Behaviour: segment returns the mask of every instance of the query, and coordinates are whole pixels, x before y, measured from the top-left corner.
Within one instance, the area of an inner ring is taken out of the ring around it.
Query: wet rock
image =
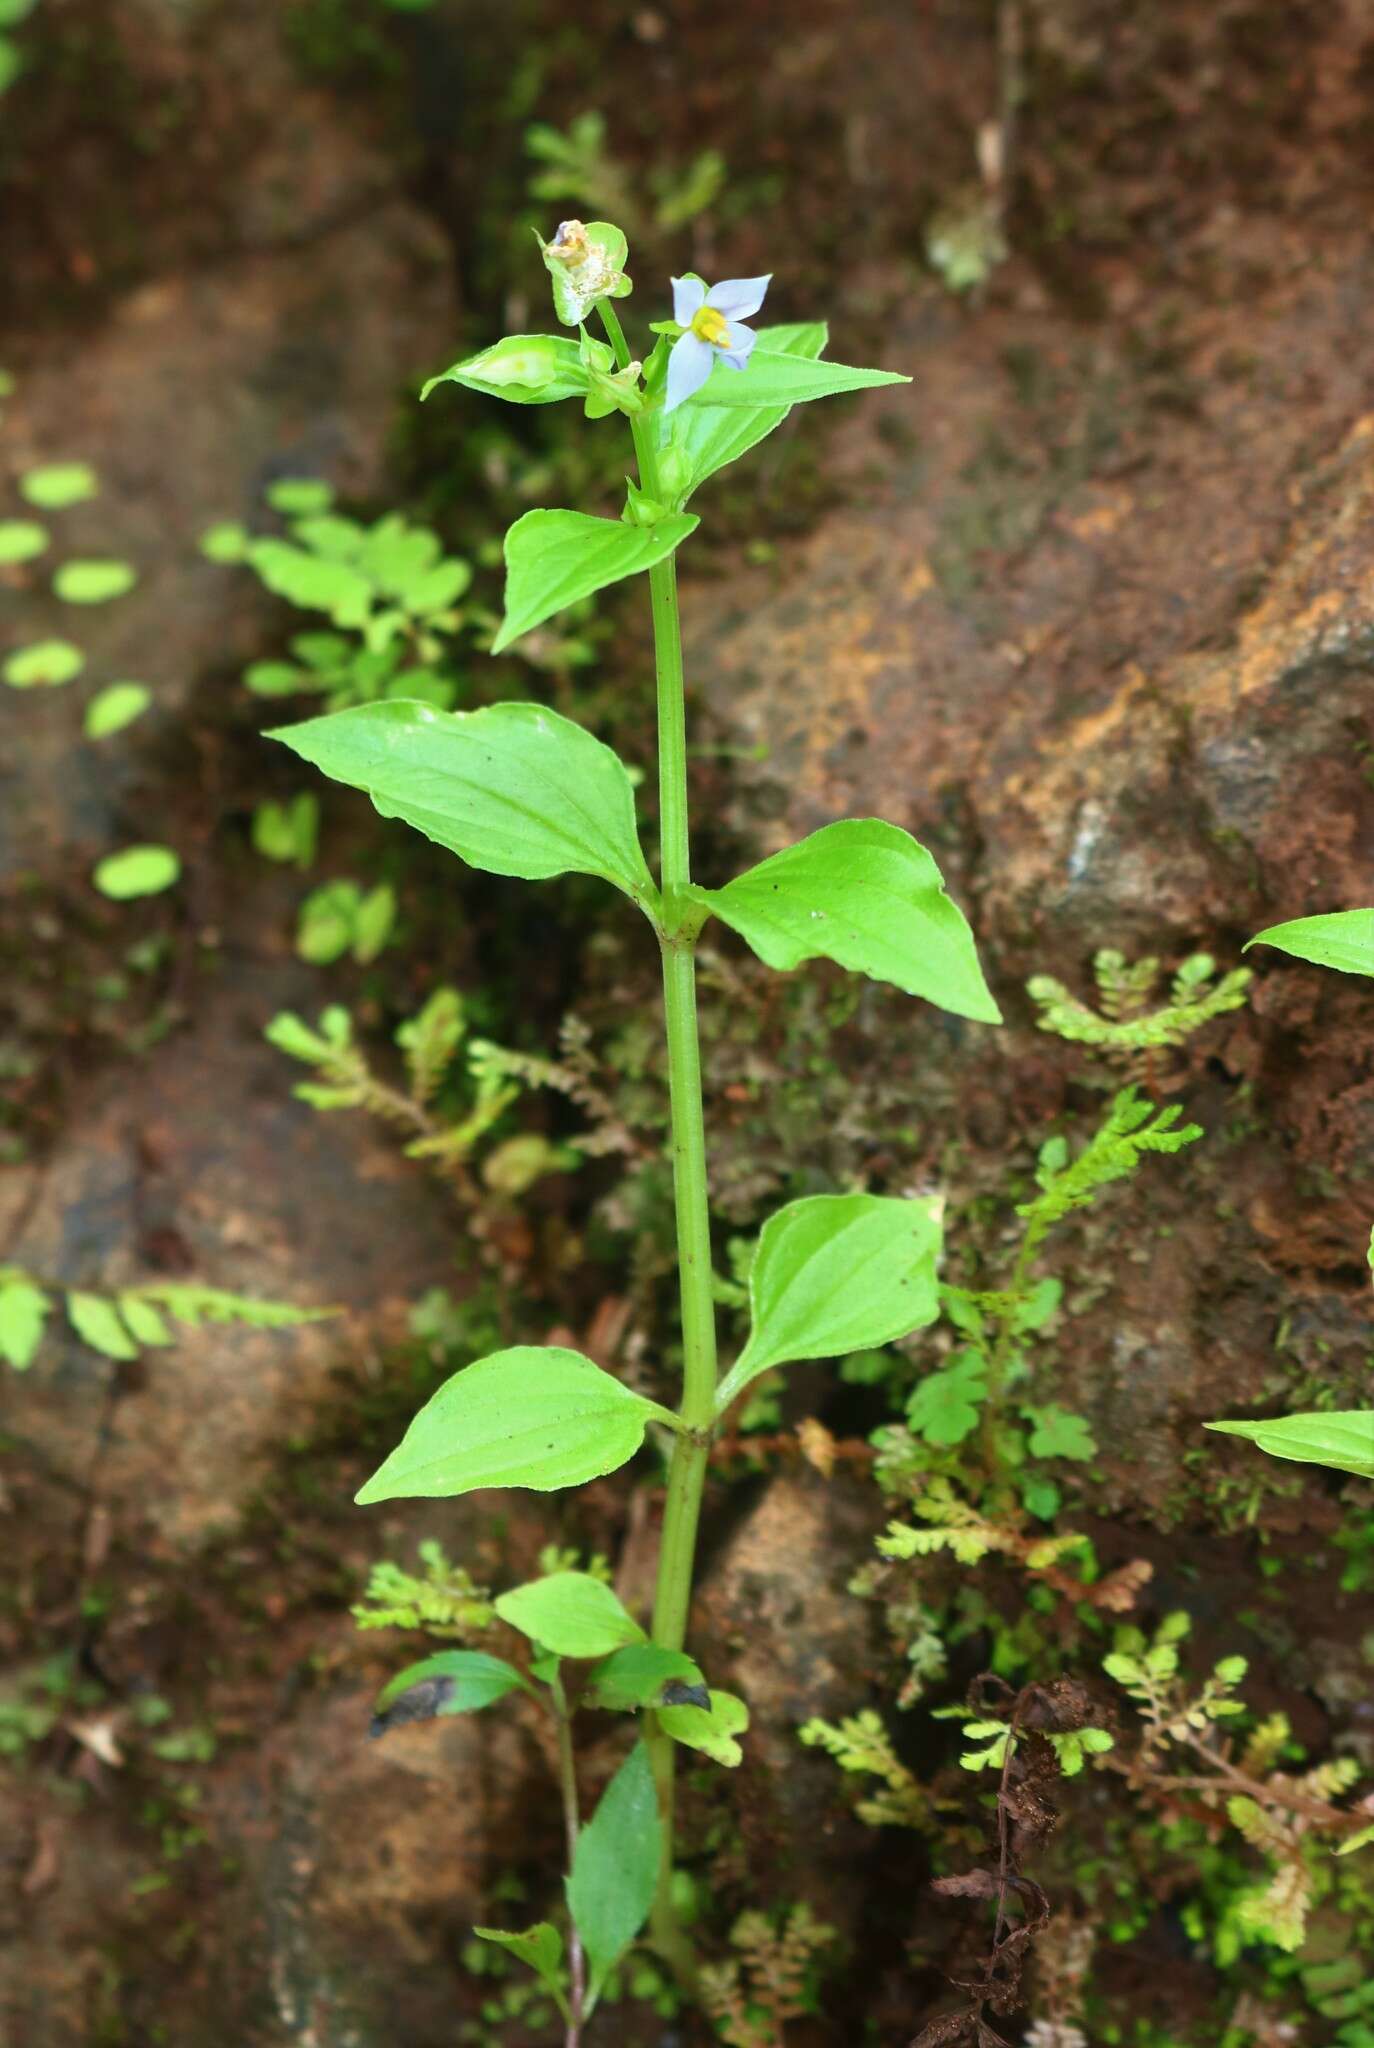
[[[20,1219],[6,1245],[6,1256],[53,1283],[105,1290],[139,1279],[188,1278],[261,1298],[343,1309],[339,1318],[276,1332],[205,1323],[129,1367],[106,1359],[52,1324],[36,1364],[4,1385],[5,1428],[25,1461],[67,1485],[78,1502],[89,1487],[123,1526],[149,1524],[166,1540],[188,1544],[233,1521],[270,1464],[295,1435],[310,1432],[333,1391],[335,1368],[405,1334],[407,1309],[426,1288],[452,1279],[457,1221],[431,1183],[362,1117],[318,1115],[292,1097],[293,1072],[260,1035],[276,1009],[316,1003],[319,991],[308,970],[289,958],[241,961],[190,1030],[173,1036],[148,1061],[116,1067],[73,1104],[66,1135],[48,1160],[7,1176],[8,1215]]]
[[[694,1607],[693,1642],[711,1679],[727,1683],[749,1703],[751,1722],[744,1744],[749,1793],[741,1818],[754,1893],[808,1899],[825,1921],[842,1928],[851,1924],[860,1899],[854,1864],[873,1844],[872,1832],[851,1819],[841,1777],[831,1759],[799,1743],[796,1732],[811,1717],[838,1718],[869,1704],[882,1660],[874,1643],[872,1606],[846,1592],[846,1582],[868,1549],[881,1509],[874,1492],[843,1481],[782,1474],[775,1476],[710,1571]]]
[[[448,2048],[458,2012],[472,1995],[462,1989],[460,1952],[473,1924],[502,1913],[492,1906],[490,1886],[523,1858],[530,1838],[525,1808],[532,1799],[556,1831],[556,1797],[550,1784],[542,1801],[532,1786],[539,1762],[521,1725],[522,1709],[458,1717],[397,1731],[374,1743],[365,1739],[372,1693],[344,1694],[296,1722],[265,1747],[220,1810],[223,1838],[243,1860],[244,1878],[235,1907],[248,1948],[239,1956],[274,2016],[255,2038],[267,2043],[310,2042],[314,2048],[381,2048],[400,2039],[416,2048]]]

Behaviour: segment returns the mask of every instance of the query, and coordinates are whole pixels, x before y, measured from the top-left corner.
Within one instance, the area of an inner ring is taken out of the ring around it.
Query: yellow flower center
[[[704,303],[692,318],[690,331],[707,343],[722,348],[729,346],[729,325],[724,316],[714,308]]]

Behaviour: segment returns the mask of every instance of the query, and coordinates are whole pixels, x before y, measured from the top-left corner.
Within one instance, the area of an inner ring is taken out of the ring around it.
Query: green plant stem
[[[1016,1316],[1024,1297],[1031,1267],[1038,1252],[1044,1233],[1037,1233],[1033,1218],[1027,1225],[1006,1291],[1007,1305],[1005,1314],[999,1315],[997,1335],[988,1358],[980,1437],[984,1465],[990,1479],[1000,1479],[1005,1469],[1000,1434],[1010,1355],[1015,1333]]]
[[[691,1597],[696,1540],[714,1416],[717,1369],[707,1173],[695,985],[695,924],[685,892],[691,881],[683,661],[675,566],[672,557],[649,571],[656,668],[660,805],[663,981],[669,1069],[670,1119],[683,1344],[683,1395],[679,1413],[688,1430],[676,1438],[671,1455],[652,1624],[654,1642],[678,1650],[684,1643]],[[674,1782],[674,1743],[652,1720],[647,1739],[663,1821],[663,1865],[651,1924],[655,1944],[689,1988],[696,1976],[690,1945],[676,1919],[672,1897]],[[648,498],[659,500],[660,484],[652,427],[631,419],[640,484]],[[600,310],[619,367],[631,360],[615,309],[603,301]]]
[[[580,1824],[575,1764],[571,1730],[571,1717],[561,1680],[555,1678],[551,1685],[557,1734],[559,1780],[563,1807],[568,1872],[572,1871]],[[575,1921],[571,1927],[568,1950],[570,1997],[564,2048],[580,2048],[586,1989],[584,1951]]]

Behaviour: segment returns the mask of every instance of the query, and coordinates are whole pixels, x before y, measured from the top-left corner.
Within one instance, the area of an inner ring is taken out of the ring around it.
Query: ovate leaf
[[[247,558],[266,587],[299,608],[324,610],[338,627],[360,628],[368,621],[374,594],[372,583],[347,564],[316,555],[277,538],[251,542]]]
[[[175,884],[181,872],[179,857],[171,849],[158,845],[142,845],[127,848],[102,860],[94,870],[93,879],[98,891],[114,900],[125,901],[160,893]]]
[[[28,645],[17,650],[6,659],[0,673],[9,686],[20,689],[59,686],[72,680],[84,667],[85,657],[79,648],[64,640],[49,640]]]
[[[700,392],[686,404],[737,409],[788,407],[798,403],[878,386],[909,383],[911,378],[901,374],[853,367],[782,352],[772,352],[760,345],[755,347],[742,374],[718,363]]]
[[[1367,1478],[1374,1477],[1374,1410],[1308,1413],[1259,1422],[1224,1421],[1205,1424],[1208,1429],[1249,1439],[1272,1457],[1314,1463]]]
[[[1374,909],[1366,908],[1296,919],[1268,928],[1249,941],[1245,949],[1260,943],[1271,945],[1300,959],[1348,973],[1374,976]]]
[[[397,1726],[422,1720],[479,1711],[518,1689],[531,1690],[520,1672],[506,1661],[484,1652],[448,1649],[422,1660],[395,1675],[378,1694],[369,1733],[375,1738]]]
[[[648,528],[564,510],[532,510],[515,522],[505,537],[506,568],[505,616],[491,652],[497,654],[552,615],[600,589],[666,560],[699,523],[694,515],[669,514]]]
[[[61,599],[72,604],[92,605],[107,602],[128,592],[137,582],[136,570],[129,563],[112,559],[71,560],[59,568],[53,578],[54,593]]]
[[[660,438],[660,467],[668,494],[681,503],[707,478],[740,457],[778,427],[790,412],[790,405],[744,410],[699,402],[677,408],[672,414],[655,414],[655,426]],[[825,323],[816,322],[760,329],[758,345],[770,351],[813,360],[821,355],[828,337]]]
[[[121,1361],[131,1361],[138,1356],[138,1349],[113,1304],[103,1297],[83,1291],[68,1292],[66,1303],[69,1320],[79,1336],[90,1346],[107,1357]]]
[[[837,821],[773,856],[718,890],[692,890],[693,895],[738,932],[767,965],[789,971],[810,958],[825,957],[976,1021],[1000,1023],[1000,1012],[985,983],[968,923],[947,894],[935,860],[908,832],[879,819]]]
[[[733,1694],[712,1689],[709,1694],[710,1706],[678,1705],[658,1709],[657,1716],[659,1726],[676,1741],[701,1751],[728,1768],[735,1768],[742,1760],[743,1752],[736,1738],[748,1725],[749,1713],[744,1701]]]
[[[360,706],[270,733],[334,779],[367,791],[380,814],[399,818],[484,871],[537,879],[571,871],[601,875],[641,903],[652,902],[655,893],[637,836],[632,785],[619,757],[580,726],[536,704],[504,703],[473,713],[446,713],[424,704],[396,700]]]
[[[644,1643],[645,1632],[627,1611],[610,1586],[586,1573],[570,1571],[549,1574],[500,1596],[494,1603],[497,1616],[555,1655],[577,1658],[601,1658],[626,1645]]]
[[[567,1888],[568,1904],[590,1964],[589,2005],[594,2004],[610,1972],[647,1921],[656,1889],[660,1865],[662,1830],[653,1778],[644,1744],[639,1743],[606,1789],[593,1817],[579,1835]]]
[[[937,1206],[933,1201],[858,1195],[809,1197],[788,1205],[765,1222],[749,1278],[752,1324],[749,1342],[717,1392],[718,1414],[753,1380],[769,1367],[792,1360],[830,1357],[881,1345],[935,1320],[939,1307],[936,1269],[942,1240]]]
[[[49,544],[49,536],[46,529],[37,522],[26,520],[0,520],[0,565],[18,564],[29,560],[43,553]]]
[[[649,1418],[664,1414],[579,1353],[557,1347],[518,1346],[486,1357],[452,1376],[416,1415],[402,1441],[355,1497],[360,1504],[401,1497],[446,1497],[485,1487],[521,1486],[544,1492],[579,1484],[620,1467],[638,1450]]]
[[[665,1704],[665,1690],[670,1703],[681,1703],[683,1693],[697,1690],[702,1697],[693,1704],[703,1704],[707,1698],[701,1669],[683,1652],[665,1648],[649,1642],[635,1642],[615,1651],[592,1669],[583,1696],[583,1703],[610,1711],[630,1711]]]
[[[99,739],[111,736],[136,720],[152,702],[152,692],[142,683],[129,681],[111,684],[97,694],[87,706],[84,719],[84,732],[88,738]]]
[[[96,496],[99,487],[95,472],[88,464],[78,462],[45,465],[32,469],[20,478],[19,489],[27,501],[44,509],[60,509]]]
[[[539,1923],[522,1932],[508,1932],[474,1925],[473,1932],[478,1938],[507,1950],[531,1969],[553,1997],[566,2022],[571,2020],[564,1989],[563,1942],[559,1931],[550,1923]]]
[[[224,565],[233,564],[243,561],[248,553],[251,537],[247,529],[239,522],[223,521],[202,532],[198,544],[200,551],[210,561]]]
[[[25,1370],[32,1361],[42,1337],[44,1321],[52,1306],[46,1293],[21,1271],[0,1271],[0,1357],[16,1370]]]

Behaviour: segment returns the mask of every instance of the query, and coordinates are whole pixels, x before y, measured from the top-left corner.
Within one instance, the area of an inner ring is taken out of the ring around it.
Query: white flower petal
[[[689,331],[678,339],[670,352],[664,411],[669,414],[702,387],[709,377],[718,351]]]
[[[688,326],[695,314],[706,300],[706,288],[698,277],[674,278],[670,280],[673,292],[674,318],[681,326]]]
[[[727,322],[729,333],[729,346],[718,350],[721,359],[735,369],[743,370],[756,343],[757,337],[754,331],[747,326],[731,321]]]
[[[726,280],[712,287],[706,296],[706,303],[731,319],[744,319],[759,311],[771,280],[771,273],[764,276],[747,279]]]

